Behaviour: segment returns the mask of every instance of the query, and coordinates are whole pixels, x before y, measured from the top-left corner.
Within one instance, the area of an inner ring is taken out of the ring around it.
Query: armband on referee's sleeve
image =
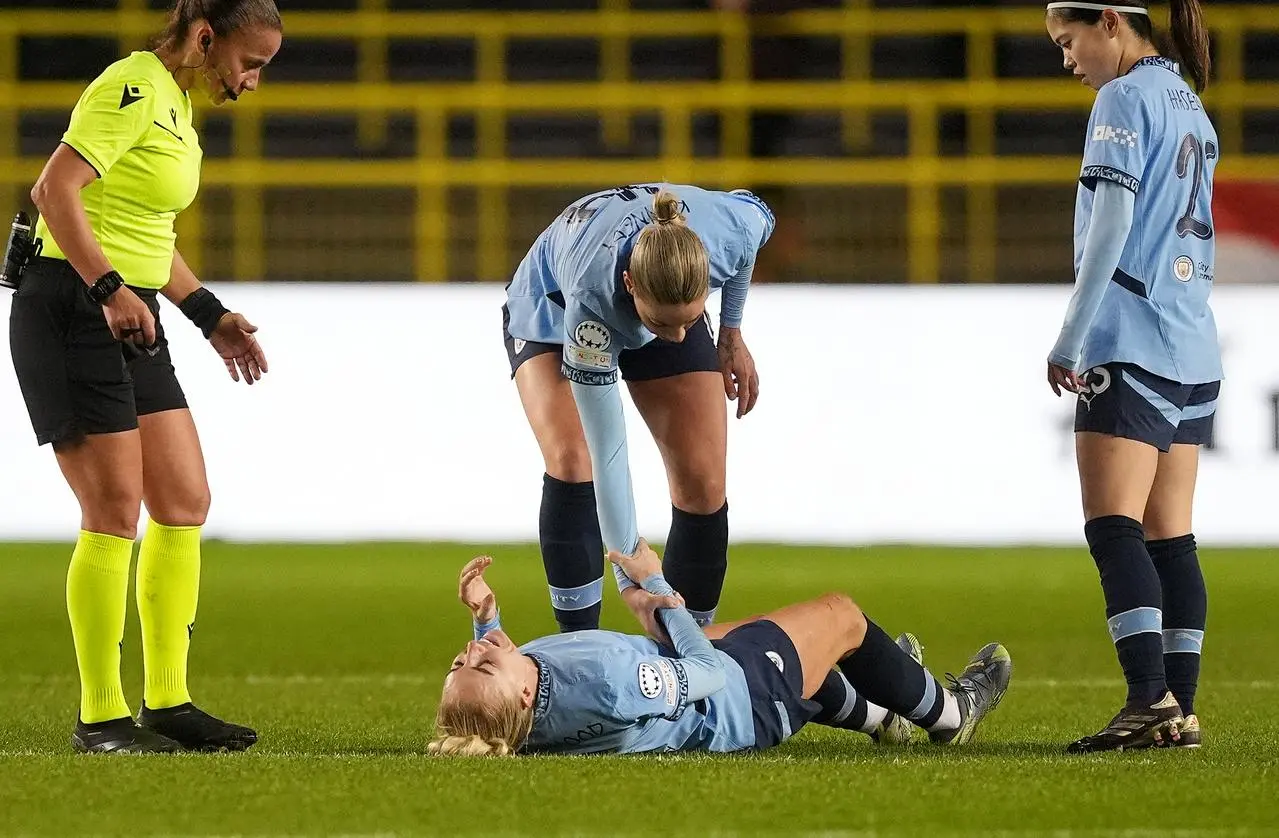
[[[179,305],[180,311],[200,329],[207,340],[211,336],[223,316],[229,312],[212,292],[202,287],[189,294]]]

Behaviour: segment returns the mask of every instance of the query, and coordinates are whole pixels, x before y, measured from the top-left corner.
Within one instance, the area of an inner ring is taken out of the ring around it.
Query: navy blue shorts
[[[743,668],[750,696],[756,739],[755,748],[762,749],[776,746],[795,734],[819,712],[820,704],[802,697],[804,676],[797,650],[787,634],[772,621],[760,620],[732,630],[723,638],[713,642],[713,646],[732,657]]]
[[[1204,445],[1211,441],[1220,383],[1184,384],[1159,377],[1133,364],[1111,363],[1092,368],[1081,376],[1087,389],[1079,395],[1074,426],[1076,432],[1094,432],[1140,441],[1167,452],[1172,444]]]
[[[719,372],[720,368],[712,327],[708,316],[704,314],[702,319],[705,329],[699,325],[688,330],[684,341],[676,343],[655,339],[639,349],[623,350],[618,357],[618,365],[623,381],[641,381],[668,378],[687,373],[704,371]],[[530,358],[549,353],[562,354],[562,344],[533,342],[514,338],[509,332],[509,310],[503,305],[503,336],[513,379],[519,366]]]

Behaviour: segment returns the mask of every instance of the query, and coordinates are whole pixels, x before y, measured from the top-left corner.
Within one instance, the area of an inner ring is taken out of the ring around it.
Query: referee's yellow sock
[[[193,630],[197,607],[200,576],[201,527],[170,527],[149,520],[139,553],[136,590],[141,627],[145,676],[144,702],[149,709],[165,709],[191,701],[187,685],[187,666],[190,635]]]
[[[133,543],[131,539],[81,530],[73,552],[67,579],[67,604],[76,653],[81,685],[80,720],[86,723],[101,722],[131,716],[121,685],[120,664],[128,595],[128,575]]]

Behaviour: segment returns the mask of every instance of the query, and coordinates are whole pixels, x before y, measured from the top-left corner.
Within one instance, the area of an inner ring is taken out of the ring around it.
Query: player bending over
[[[446,755],[504,755],[517,752],[571,754],[694,751],[728,752],[768,748],[784,742],[808,722],[870,733],[875,740],[902,745],[910,740],[910,722],[927,730],[933,742],[958,745],[971,740],[979,724],[998,704],[1008,686],[1013,667],[1006,648],[994,642],[982,648],[947,688],[923,668],[918,642],[905,634],[895,643],[844,594],[829,594],[743,622],[700,628],[662,574],[659,556],[642,540],[633,556],[609,552],[609,559],[644,591],[645,600],[627,600],[641,623],[654,638],[597,630],[547,636],[518,647],[501,629],[496,598],[482,575],[493,559],[481,555],[466,565],[460,575],[459,596],[472,612],[475,637],[455,659],[446,678],[430,753]]]
[[[727,418],[725,396],[736,400],[738,418],[750,412],[759,396],[759,378],[741,332],[743,312],[757,253],[772,233],[774,221],[770,210],[752,194],[653,183],[629,186],[584,196],[566,209],[537,239],[509,282],[503,313],[504,339],[521,402],[546,464],[538,534],[554,612],[562,632],[598,628],[602,600],[605,549],[634,552],[638,537],[619,375],[652,435],[665,464],[672,506],[665,570],[701,626],[712,623],[726,573],[729,525],[726,486]],[[723,289],[718,340],[705,313],[706,296]],[[631,586],[619,573],[618,588]]]

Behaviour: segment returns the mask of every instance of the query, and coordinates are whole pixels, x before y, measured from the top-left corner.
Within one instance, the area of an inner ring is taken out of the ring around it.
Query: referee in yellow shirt
[[[72,113],[69,126],[31,193],[40,215],[37,231],[45,250],[28,265],[12,303],[10,337],[14,366],[39,444],[49,443],[81,509],[81,528],[69,567],[66,594],[81,684],[80,711],[71,744],[79,752],[120,752],[243,750],[257,741],[256,731],[218,719],[193,706],[187,686],[187,653],[196,615],[200,566],[200,531],[211,503],[202,450],[161,326],[158,295],[163,294],[200,328],[233,377],[251,384],[267,371],[267,362],[245,317],[227,311],[193,274],[175,247],[174,218],[195,199],[203,155],[192,124],[191,92],[199,89],[218,105],[257,88],[261,70],[281,47],[281,21],[274,0],[175,0],[166,29],[151,45],[111,65],[85,90]],[[150,516],[139,552],[136,586],[145,668],[144,698],[135,723],[120,678],[120,657],[128,595],[128,574],[143,501]]]

